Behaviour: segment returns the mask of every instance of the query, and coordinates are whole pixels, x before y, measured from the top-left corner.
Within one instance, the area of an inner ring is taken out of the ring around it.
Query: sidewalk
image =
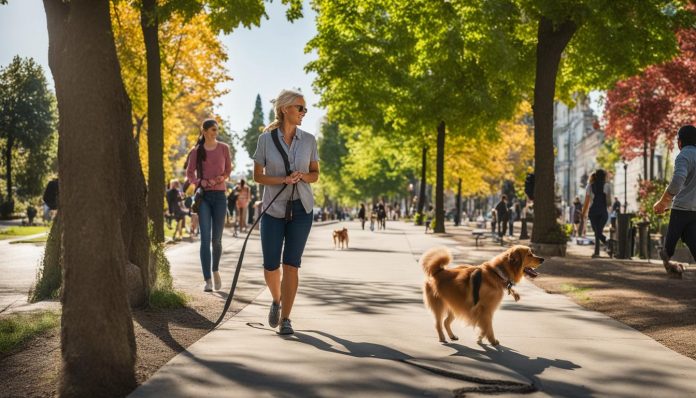
[[[388,231],[360,231],[358,222],[344,223],[350,230],[351,250],[333,251],[330,232],[337,226],[315,226],[310,237],[300,277],[300,286],[292,317],[296,333],[290,337],[281,337],[265,326],[270,296],[267,290],[235,316],[176,357],[133,393],[131,397],[188,396],[271,396],[275,397],[390,396],[452,396],[454,392],[502,391],[512,396],[515,392],[538,390],[530,396],[662,396],[669,397],[696,396],[696,385],[691,380],[696,373],[696,362],[673,352],[644,335],[601,314],[582,309],[564,296],[547,294],[525,281],[517,288],[523,299],[515,304],[507,295],[493,322],[501,347],[477,346],[472,328],[456,323],[453,328],[460,338],[458,342],[445,345],[438,343],[431,314],[423,307],[420,288],[424,277],[416,262],[422,252],[435,245],[452,247],[457,262],[476,261],[489,257],[494,247],[489,245],[478,250],[447,238],[423,234],[422,229],[405,223],[388,222]]]

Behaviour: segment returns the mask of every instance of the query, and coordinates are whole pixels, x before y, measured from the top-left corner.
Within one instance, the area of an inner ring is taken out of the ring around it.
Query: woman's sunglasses
[[[295,107],[296,107],[297,111],[301,113],[305,113],[309,110],[308,109],[306,106],[300,105],[291,105]]]

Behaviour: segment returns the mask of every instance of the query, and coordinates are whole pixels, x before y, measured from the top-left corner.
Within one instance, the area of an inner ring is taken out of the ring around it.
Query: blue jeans
[[[263,257],[263,265],[266,270],[273,271],[280,267],[282,250],[282,263],[299,268],[301,264],[301,259],[313,222],[313,211],[307,213],[302,204],[301,200],[296,200],[292,202],[293,208],[293,217],[292,221],[287,221],[283,218],[276,218],[266,214],[263,215],[260,222],[260,229]]]
[[[221,241],[227,208],[227,200],[223,191],[205,191],[203,199],[199,208],[199,224],[201,241],[200,252],[201,263],[204,279],[207,280],[211,279],[211,230],[212,232],[212,271],[218,271],[219,264],[222,251],[222,246]]]

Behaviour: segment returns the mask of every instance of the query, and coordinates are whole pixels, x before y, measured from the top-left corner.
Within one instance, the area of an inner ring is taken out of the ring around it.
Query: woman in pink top
[[[250,198],[250,188],[246,184],[244,179],[241,179],[239,186],[239,191],[236,204],[239,223],[239,227],[242,232],[246,232],[248,212],[248,206]]]
[[[209,119],[202,123],[201,135],[196,146],[190,153],[186,173],[189,182],[203,189],[204,194],[198,211],[201,241],[200,254],[202,270],[205,283],[204,291],[209,292],[213,290],[211,279],[211,265],[214,281],[214,289],[218,291],[221,287],[221,280],[218,270],[222,249],[221,239],[227,210],[226,205],[226,182],[232,170],[229,147],[225,144],[217,141],[218,125],[215,120]],[[201,162],[200,172],[198,168],[198,162],[199,158]],[[211,262],[211,236],[212,238],[212,265]]]

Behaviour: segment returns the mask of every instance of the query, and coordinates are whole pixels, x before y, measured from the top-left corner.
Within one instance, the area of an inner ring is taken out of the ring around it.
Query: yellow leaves
[[[167,180],[181,170],[185,157],[198,135],[198,127],[201,120],[212,116],[215,99],[223,95],[225,91],[218,89],[218,84],[229,80],[224,64],[228,58],[225,49],[218,39],[205,14],[201,13],[188,20],[174,13],[165,21],[160,21],[159,36],[164,122],[164,163]],[[140,13],[132,1],[112,2],[112,23],[123,80],[131,100],[134,127],[139,119],[144,120],[139,140],[140,157],[143,170],[147,175],[147,79],[144,44],[140,22]]]
[[[495,137],[486,139],[487,134],[479,134],[472,137],[459,137],[449,134],[446,146],[445,171],[449,187],[454,186],[459,178],[462,178],[462,192],[463,196],[474,195],[488,195],[499,191],[502,181],[507,179],[512,180],[519,184],[523,182],[528,166],[532,161],[534,154],[534,142],[533,135],[528,125],[524,123],[522,118],[530,112],[530,105],[525,102],[520,107],[514,119],[499,123]]]

